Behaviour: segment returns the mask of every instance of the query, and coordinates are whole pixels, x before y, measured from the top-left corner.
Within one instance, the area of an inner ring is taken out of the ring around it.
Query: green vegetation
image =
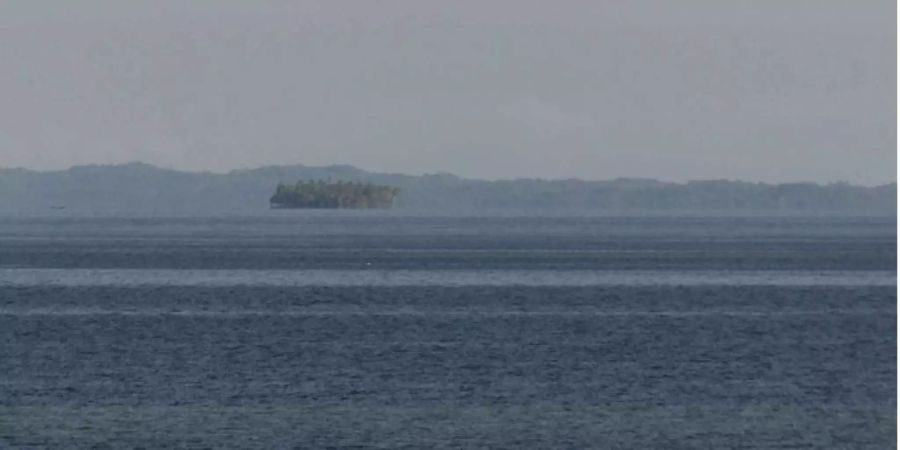
[[[364,183],[339,181],[334,183],[319,181],[302,181],[292,184],[279,183],[276,192],[270,199],[271,208],[391,208],[395,197],[400,190],[393,187]]]

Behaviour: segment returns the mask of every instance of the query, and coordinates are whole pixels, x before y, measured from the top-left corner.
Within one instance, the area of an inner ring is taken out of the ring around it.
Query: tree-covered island
[[[344,208],[391,208],[395,197],[399,192],[398,188],[369,183],[349,182],[304,181],[300,180],[295,184],[279,183],[275,193],[270,199],[270,207],[274,209],[313,208],[337,209]]]

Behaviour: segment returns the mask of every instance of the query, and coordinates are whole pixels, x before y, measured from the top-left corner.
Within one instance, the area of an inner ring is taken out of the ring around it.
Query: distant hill
[[[793,211],[896,212],[897,183],[873,187],[862,187],[839,183],[824,185],[808,183],[773,184],[718,180],[671,183],[645,179],[619,179],[606,181],[522,179],[495,181],[473,180],[446,174],[416,176],[367,172],[351,166],[306,167],[301,165],[264,167],[221,174],[169,170],[142,163],[121,165],[97,165],[73,167],[67,170],[45,172],[22,169],[0,169],[0,211],[43,211],[56,207],[79,211],[199,212],[244,212],[269,209],[269,197],[280,182],[294,183],[299,180],[319,180],[368,182],[398,187],[401,191],[395,202],[396,209],[443,210],[449,211],[472,210],[610,211],[642,210]]]

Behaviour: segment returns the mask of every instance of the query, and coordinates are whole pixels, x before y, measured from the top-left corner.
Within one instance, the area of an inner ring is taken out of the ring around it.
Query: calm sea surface
[[[823,448],[882,449],[896,446],[896,219],[892,217],[732,217],[668,216],[602,217],[436,216],[367,211],[279,211],[257,216],[177,217],[56,215],[21,217],[0,214],[0,448],[191,448]]]

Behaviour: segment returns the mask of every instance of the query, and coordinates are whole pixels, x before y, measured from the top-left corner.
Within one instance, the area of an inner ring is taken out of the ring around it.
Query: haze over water
[[[896,0],[575,0],[337,1],[327,0],[103,0],[55,1],[3,0],[0,8],[0,120],[0,449],[335,449],[339,448],[608,449],[882,449],[896,447],[897,427],[897,35]],[[354,211],[293,208],[362,208]]]

